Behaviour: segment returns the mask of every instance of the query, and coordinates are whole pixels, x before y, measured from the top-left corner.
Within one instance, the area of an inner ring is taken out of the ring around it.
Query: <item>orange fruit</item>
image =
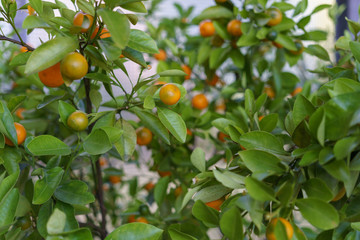
[[[147,183],[144,187],[148,192],[152,190],[155,186],[155,184],[151,182]]]
[[[264,118],[263,114],[262,116],[259,116],[258,118],[259,122]]]
[[[301,41],[300,40],[296,40],[295,43],[297,49],[296,51],[292,50],[290,50],[290,53],[294,55],[299,55],[304,51],[304,47]]]
[[[214,35],[215,33],[215,28],[212,22],[213,21],[207,20],[203,21],[202,21],[199,26],[200,28],[200,35],[203,37],[209,37]]]
[[[148,220],[144,217],[139,217],[137,218],[136,218],[135,222],[138,222],[148,224]]]
[[[18,145],[21,145],[25,140],[27,134],[25,129],[24,126],[19,123],[15,122],[14,125],[16,130],[17,138]],[[5,144],[7,144],[9,146],[14,146],[14,143],[9,139],[5,136]]]
[[[222,142],[225,142],[227,140],[224,138],[229,138],[230,136],[222,132],[218,132],[218,137],[217,135],[218,139]]]
[[[287,239],[289,240],[292,238],[293,234],[294,231],[292,226],[290,223],[290,222],[283,218],[279,217],[280,218],[273,218],[268,225],[266,230],[266,234],[267,240],[276,240],[276,237],[274,232],[277,223],[279,219],[284,226],[286,231]]]
[[[100,157],[99,160],[100,167],[101,166],[103,167],[107,165],[107,159],[105,157]]]
[[[241,24],[242,22],[240,20],[234,19],[230,21],[227,25],[227,30],[229,34],[233,36],[238,37],[242,35]]]
[[[99,35],[101,40],[102,39],[103,39],[111,37],[111,35],[109,31],[105,28],[103,28],[100,33]],[[98,25],[94,30],[93,33],[92,33],[90,38],[91,40],[95,38],[98,33],[99,29]]]
[[[167,82],[161,81],[157,81],[153,84],[156,85],[162,85],[167,84]]]
[[[121,177],[119,176],[109,176],[109,180],[112,184],[116,184],[121,182]]]
[[[206,205],[218,211],[220,211],[220,207],[223,203],[225,199],[224,198],[223,196],[222,198],[209,202],[206,203]]]
[[[332,202],[338,201],[339,200],[344,197],[345,193],[346,195],[346,191],[345,187],[342,187],[337,194],[331,201]]]
[[[182,187],[180,186],[176,188],[174,192],[175,197],[179,197],[181,195],[182,191]]]
[[[192,71],[190,67],[186,65],[182,65],[181,67],[183,71],[188,75],[185,76],[185,80],[186,80],[190,79]]]
[[[302,87],[296,87],[292,93],[291,92],[291,96],[295,96],[301,92],[302,92]]]
[[[191,130],[187,129],[187,135],[192,136],[193,135]]]
[[[75,111],[68,117],[67,122],[68,127],[76,131],[82,131],[86,129],[88,125],[88,119],[86,114],[80,111]]]
[[[200,110],[205,109],[208,105],[209,104],[207,99],[205,95],[203,94],[197,94],[199,95],[195,95],[192,99],[192,106],[195,108]]]
[[[34,8],[33,8],[29,5],[27,6],[28,12],[28,13],[30,16],[35,15],[35,11]]]
[[[62,85],[64,83],[60,68],[61,65],[60,62],[38,73],[40,80],[45,86],[50,87],[58,87]]]
[[[73,25],[77,27],[81,27],[81,31],[82,33],[86,33],[91,27],[93,23],[94,18],[91,15],[83,13],[84,12],[78,12],[74,17],[73,21]]]
[[[279,49],[283,48],[284,47],[280,44],[274,41],[272,43],[275,47]]]
[[[267,23],[268,26],[275,26],[281,23],[283,17],[282,13],[279,9],[275,8],[271,8],[267,10],[264,12],[270,16],[270,20]]]
[[[19,108],[15,111],[15,115],[22,120],[24,119],[24,116],[21,114],[27,109],[23,108]]]
[[[265,86],[264,88],[264,92],[267,94],[270,99],[274,99],[275,97],[275,91],[269,86]]]
[[[121,53],[120,58],[124,58],[126,57],[122,54]]]
[[[136,219],[135,215],[130,215],[128,218],[128,222],[131,223],[136,221]]]
[[[163,171],[157,170],[158,174],[162,177],[171,176],[172,174],[172,172],[170,171]]]
[[[165,61],[167,57],[167,56],[166,52],[162,49],[159,49],[159,53],[153,55],[155,59],[161,61]]]
[[[174,84],[169,83],[162,86],[159,93],[160,99],[164,104],[169,105],[173,105],[177,103],[180,99],[181,95],[180,89]]]
[[[26,48],[28,47],[23,46],[20,48],[20,52],[25,53],[23,52],[27,52],[30,51]]]
[[[147,128],[146,127],[142,127],[136,131],[137,137],[137,144],[142,146],[143,145],[148,145],[152,140],[153,135],[151,131]]]
[[[68,78],[72,80],[80,79],[84,77],[87,74],[88,70],[88,63],[84,56],[79,53],[75,52],[73,52],[66,55],[61,62],[61,73]]]
[[[206,83],[211,86],[216,86],[217,82],[218,83],[220,79],[215,73],[213,77],[211,80],[208,80],[207,78]]]

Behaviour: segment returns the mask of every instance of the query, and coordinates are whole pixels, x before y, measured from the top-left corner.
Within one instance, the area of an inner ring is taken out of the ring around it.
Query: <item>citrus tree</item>
[[[16,45],[7,45],[9,59],[4,53],[4,68],[10,90],[1,94],[0,113],[0,238],[8,239],[209,239],[208,229],[219,228],[223,239],[252,239],[256,236],[269,239],[357,239],[359,234],[358,189],[359,160],[358,151],[358,79],[359,43],[348,34],[336,43],[342,57],[338,65],[332,66],[328,52],[315,42],[327,38],[324,31],[305,31],[312,15],[331,6],[322,4],[306,16],[307,1],[302,0],[295,6],[283,1],[254,0],[235,5],[229,0],[218,0],[198,16],[191,15],[193,8],[185,9],[178,5],[179,16],[172,19],[161,19],[158,27],[147,22],[148,34],[132,26],[144,20],[133,13],[147,13],[144,3],[138,0],[74,1],[70,7],[59,1],[52,2],[33,0],[23,6],[17,6],[16,1],[2,1],[2,21],[12,27],[19,40],[2,34],[1,39]],[[22,27],[28,31],[46,31],[48,38],[35,48],[25,43],[14,26],[14,18],[18,11],[29,11]],[[161,177],[157,180],[152,179],[144,184],[137,178],[128,178],[127,165],[120,167],[119,162],[141,165],[145,149],[150,149],[151,160],[144,164]],[[328,81],[315,91],[319,83],[304,73],[302,57],[306,54],[317,56],[325,67],[309,68]],[[138,77],[131,80],[126,61],[138,64]],[[152,1],[149,18],[161,7],[161,1]],[[359,23],[348,21],[353,34],[357,37],[360,27]],[[157,74],[147,77],[142,76],[151,67],[157,64]],[[187,30],[195,25],[199,35],[191,35]],[[128,119],[129,113],[137,117],[137,121]],[[111,101],[103,102],[104,95],[110,96]]]

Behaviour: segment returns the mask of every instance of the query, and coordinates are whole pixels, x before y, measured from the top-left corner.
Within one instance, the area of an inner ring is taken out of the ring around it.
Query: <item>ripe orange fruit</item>
[[[68,117],[67,122],[68,127],[76,131],[82,131],[86,129],[88,125],[88,119],[86,114],[80,111],[75,111]]]
[[[109,176],[109,180],[112,184],[116,184],[121,182],[121,177],[119,176]]]
[[[25,53],[23,52],[28,52],[29,51],[27,47],[23,46],[20,48],[20,52]]]
[[[73,21],[73,25],[77,27],[81,27],[81,31],[82,33],[86,33],[91,27],[93,23],[93,16],[86,14],[82,12],[78,12],[74,17]]]
[[[166,52],[162,49],[159,49],[159,53],[153,55],[156,60],[161,61],[165,61],[167,57],[167,56]]]
[[[230,136],[222,132],[218,132],[218,138],[221,142],[225,142],[227,140],[224,138],[229,138]]]
[[[107,159],[105,157],[100,157],[99,160],[100,167],[101,166],[103,167],[107,165]]]
[[[227,30],[229,34],[233,36],[238,37],[242,35],[241,24],[242,22],[240,20],[234,19],[230,21],[227,25]]]
[[[174,84],[169,83],[162,86],[159,93],[160,99],[164,104],[169,105],[173,105],[177,103],[180,99],[181,95],[180,89]]]
[[[282,13],[279,9],[275,8],[272,8],[268,9],[265,13],[269,15],[271,19],[267,22],[267,25],[270,26],[275,26],[279,24],[280,23],[281,23],[283,17]]]
[[[147,183],[144,187],[148,192],[152,190],[155,186],[155,184],[151,182]]]
[[[304,47],[301,41],[300,40],[296,40],[295,43],[297,49],[296,51],[292,50],[290,50],[290,53],[294,55],[299,55],[304,51]]]
[[[68,78],[72,80],[80,79],[84,77],[87,74],[88,70],[88,63],[84,56],[79,53],[75,52],[73,52],[66,55],[61,62],[61,73]]]
[[[167,82],[161,81],[157,81],[153,84],[156,85],[162,85],[167,84]]]
[[[220,79],[215,73],[213,77],[211,80],[208,80],[207,78],[206,83],[211,86],[216,86],[216,85]]]
[[[172,172],[170,171],[163,171],[157,170],[158,174],[162,177],[171,176],[172,174]]]
[[[29,5],[27,6],[28,12],[28,13],[30,16],[35,15],[35,11],[34,8],[33,8]]]
[[[346,192],[346,191],[345,187],[342,187],[337,194],[331,201],[332,202],[338,201],[339,200],[344,197],[344,196]]]
[[[135,215],[130,215],[128,218],[128,222],[131,223],[136,221],[136,219]]]
[[[21,145],[25,140],[27,134],[25,129],[24,126],[19,123],[15,122],[14,125],[16,130],[17,138],[18,145]],[[7,144],[9,146],[14,146],[14,143],[9,139],[5,136],[5,144]]]
[[[223,203],[225,199],[223,196],[222,198],[209,202],[206,203],[206,205],[218,211],[220,211],[220,207]]]
[[[146,127],[142,127],[136,131],[137,137],[137,144],[142,146],[143,145],[148,145],[152,140],[153,135],[151,131],[147,128]]]
[[[274,99],[275,97],[275,91],[269,86],[265,86],[264,88],[264,92],[267,94],[270,99]]]
[[[214,35],[215,33],[215,28],[212,22],[213,21],[207,20],[203,21],[202,21],[199,26],[200,28],[200,35],[203,37],[209,37]]]
[[[209,104],[207,99],[205,95],[203,94],[197,94],[199,95],[195,95],[192,99],[192,106],[195,108],[200,110],[205,109],[208,105]]]
[[[24,116],[21,114],[27,109],[23,108],[19,108],[15,111],[15,115],[22,120],[24,119]]]
[[[137,218],[136,218],[135,222],[138,222],[148,224],[148,220],[144,217],[139,217]]]
[[[182,187],[180,186],[176,188],[174,192],[174,194],[176,198],[180,196],[182,192]]]
[[[302,92],[302,87],[296,87],[292,93],[291,92],[291,96],[295,96],[301,92]]]
[[[272,43],[275,47],[279,49],[283,48],[284,47],[280,44],[274,41],[272,41]]]
[[[102,39],[103,39],[111,37],[111,35],[109,31],[105,28],[103,28],[100,33],[99,35],[101,40]],[[94,30],[90,38],[91,40],[95,38],[98,33],[99,29],[98,25]]]
[[[63,78],[61,74],[60,67],[60,62],[38,73],[40,80],[45,86],[50,87],[58,87],[64,84]]]
[[[185,76],[185,80],[186,80],[190,79],[192,71],[190,67],[186,65],[182,65],[181,67],[183,71],[188,75]]]
[[[187,135],[192,136],[193,135],[191,130],[187,129]]]
[[[289,240],[292,238],[293,234],[294,231],[292,226],[290,223],[290,222],[283,218],[279,217],[280,218],[273,218],[268,225],[266,231],[266,236],[268,240],[276,240],[276,237],[274,233],[277,222],[278,222],[279,219],[284,226],[286,231],[287,239]]]
[[[262,115],[258,117],[259,122],[265,117]]]

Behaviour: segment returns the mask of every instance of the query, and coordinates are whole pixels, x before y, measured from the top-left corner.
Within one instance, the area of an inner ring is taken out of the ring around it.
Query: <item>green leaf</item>
[[[89,192],[88,193],[88,188],[87,184],[81,181],[76,180],[72,180],[72,181],[66,183],[58,186],[54,194],[56,198],[66,203],[71,204],[84,205],[95,201],[95,199],[93,195]]]
[[[318,45],[310,45],[305,48],[305,52],[306,52],[312,55],[316,56],[321,59],[326,61],[330,61],[330,57],[328,53],[322,46]]]
[[[316,199],[309,198],[307,199],[298,199],[295,204],[299,209],[302,215],[309,223],[318,228],[325,230],[332,229],[337,227],[339,223],[339,216],[337,210],[330,204],[320,200]]]
[[[213,169],[213,172],[216,179],[224,186],[229,188],[236,189],[243,188],[244,186],[244,177],[240,175],[227,170],[222,171],[215,169]]]
[[[241,211],[235,206],[234,206],[222,214],[220,221],[220,227],[223,234],[230,240],[243,240],[244,237],[243,232],[243,226],[242,222]]]
[[[299,94],[296,99],[294,104],[293,115],[293,119],[295,126],[296,126],[307,117],[310,117],[315,110],[315,108],[309,100],[305,98],[302,94]]]
[[[295,44],[292,38],[286,35],[282,34],[279,33],[275,41],[277,43],[283,46],[287,49],[290,50],[296,51],[297,49]]]
[[[246,149],[256,149],[266,151],[268,151],[275,154],[283,154],[287,153],[283,150],[283,146],[281,142],[273,135],[267,132],[261,131],[252,131],[254,132],[250,132],[243,134],[240,138],[240,144]]]
[[[76,0],[77,4],[78,7],[84,12],[89,14],[93,16],[95,16],[95,10],[93,5],[90,1],[84,0]]]
[[[130,37],[128,45],[129,47],[138,51],[153,54],[158,52],[158,50],[156,42],[147,34],[140,30],[134,29],[132,29],[130,33]]]
[[[169,134],[167,129],[166,128],[162,123],[155,115],[151,113],[138,108],[133,108],[132,110],[140,119],[144,125],[148,128],[163,141],[168,144],[170,144]]]
[[[125,49],[129,41],[130,37],[130,26],[128,18],[123,14],[120,13],[116,11],[112,11],[108,9],[104,8],[98,10],[98,13],[105,23],[106,24],[109,31],[113,40],[118,47],[122,49]],[[121,29],[121,31],[118,30]]]
[[[65,213],[66,217],[65,227],[64,228],[64,232],[67,232],[75,230],[79,228],[79,225],[75,217],[75,214],[74,207],[68,204],[64,203],[60,201],[57,201],[55,207],[55,209],[59,209],[61,212]]]
[[[10,224],[14,221],[13,217],[14,218],[16,210],[19,200],[19,193],[18,189],[15,188],[10,191],[6,197],[1,200],[0,205],[0,227],[3,227]]]
[[[76,111],[76,108],[72,105],[68,103],[61,100],[59,100],[58,103],[58,109],[60,116],[61,121],[63,122],[66,127],[67,125],[67,120],[68,118],[72,113]]]
[[[181,70],[175,69],[170,69],[172,70],[167,70],[159,73],[157,74],[161,77],[167,77],[180,76],[180,77],[182,76],[186,76],[187,74]]]
[[[58,156],[63,155],[67,155],[71,154],[71,149],[63,142],[57,138],[53,136],[49,135],[42,135],[32,139],[27,145],[27,149],[34,155],[37,156],[54,155]]]
[[[35,11],[41,15],[43,12],[43,2],[40,0],[29,0],[29,2],[32,8],[34,8]]]
[[[187,130],[186,125],[184,121],[181,117],[180,115],[173,111],[166,108],[161,108],[159,107],[157,108],[158,116],[161,122],[170,132],[179,142],[184,143],[186,140]]]
[[[55,191],[57,187],[60,183],[62,179],[64,172],[60,167],[56,167],[45,171],[45,173],[44,177],[36,182],[34,188],[34,193],[32,203],[36,205],[45,203],[49,200]]]
[[[259,122],[260,130],[264,131],[269,132],[273,131],[277,125],[278,121],[278,114],[274,113],[267,115]]]
[[[140,65],[145,68],[147,68],[147,65],[143,56],[142,53],[135,50],[131,48],[127,47],[122,52],[124,56],[134,62],[139,64]]]
[[[43,28],[50,28],[50,27],[46,22],[46,21],[41,18],[37,16],[29,15],[24,20],[22,24],[22,28],[26,29]]]
[[[47,225],[47,230],[48,234],[52,235],[56,234],[60,234],[64,231],[66,223],[66,214],[57,208],[55,208],[48,221],[46,227]]]
[[[149,95],[145,97],[143,106],[145,109],[149,109],[150,110],[154,109],[156,105],[155,102],[155,101],[151,95]]]
[[[217,227],[219,222],[219,214],[216,210],[205,205],[205,203],[200,200],[197,200],[193,206],[192,211],[193,216],[203,222],[206,226],[211,227]]]
[[[303,188],[309,198],[313,198],[325,201],[326,202],[330,201],[333,197],[332,191],[329,188],[324,181],[319,178],[314,178],[310,179],[303,184]]]
[[[143,3],[141,1],[137,1],[135,2],[131,2],[119,5],[123,8],[134,12],[143,13],[147,13],[147,10]]]
[[[25,53],[20,53],[12,58],[11,62],[8,64],[13,67],[23,65],[25,65],[27,61],[31,55],[31,52],[23,52]]]
[[[143,239],[150,240],[160,240],[163,230],[159,229],[154,226],[149,224],[139,223],[129,223],[131,224],[126,224],[121,226],[117,228],[106,237],[105,240],[145,240]]]
[[[192,236],[187,234],[186,234],[175,229],[169,229],[168,231],[171,238],[171,239],[182,240],[195,240],[197,239]]]
[[[260,181],[250,176],[245,178],[245,186],[248,191],[249,195],[256,200],[261,201],[270,201],[270,200],[278,202],[277,201],[275,197],[275,191],[269,186],[263,182]]]
[[[285,166],[281,164],[281,160],[277,157],[270,153],[264,151],[256,150],[247,150],[245,151],[241,151],[238,153],[241,158],[244,162],[246,167],[250,169],[252,172],[263,173],[273,174],[282,173],[287,170]]]
[[[123,134],[121,135],[120,140],[116,143],[114,145],[123,160],[127,161],[132,155],[135,149],[137,136],[134,127],[126,121],[122,119],[122,120],[117,121],[115,126],[122,130],[123,130]]]
[[[45,238],[46,237],[48,233],[47,234],[46,224],[52,213],[53,207],[52,200],[49,200],[40,207],[38,215],[37,224],[37,229],[40,235]]]
[[[54,65],[63,59],[65,56],[67,54],[74,51],[78,46],[78,42],[74,38],[66,37],[57,37],[44,43],[35,49],[32,53],[27,62],[25,70],[25,74],[28,75],[35,73],[48,68]]]
[[[197,149],[196,147],[192,153],[190,158],[193,165],[201,172],[205,172],[206,170],[206,165],[205,154],[203,150],[201,148],[197,147]]]
[[[334,154],[337,160],[340,160],[345,158],[348,156],[355,150],[359,143],[359,139],[356,137],[346,137],[348,138],[339,139],[341,140],[337,141],[334,147]]]
[[[166,193],[168,186],[169,182],[169,178],[167,175],[166,177],[162,177],[157,183],[154,190],[154,196],[155,200],[159,207],[162,203],[163,202],[166,195]]]
[[[102,129],[101,128],[93,130],[89,135],[88,135],[84,141],[83,146],[85,151],[90,154],[93,155],[103,154],[107,152],[112,148],[112,144],[110,139],[106,132]]]
[[[233,12],[226,8],[218,5],[219,6],[213,6],[206,9],[201,12],[201,14],[194,18],[193,21],[194,23],[198,23],[203,20],[208,19],[229,18],[227,19],[229,19],[233,17]]]
[[[209,186],[201,189],[195,196],[194,199],[195,201],[200,200],[204,202],[209,202],[217,200],[223,197],[230,192],[231,192],[231,189],[228,188],[223,186],[222,184],[217,184],[215,185]]]
[[[19,177],[20,171],[18,171],[16,172],[11,174],[4,179],[0,182],[0,202],[2,201],[5,196],[15,185]]]

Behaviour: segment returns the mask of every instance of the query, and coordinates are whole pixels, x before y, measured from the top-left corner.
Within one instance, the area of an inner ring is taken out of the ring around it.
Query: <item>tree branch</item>
[[[8,41],[25,47],[29,50],[27,51],[32,51],[36,49],[32,47],[25,43],[23,43],[20,41],[10,38],[6,37],[7,36],[0,35],[0,40]]]

